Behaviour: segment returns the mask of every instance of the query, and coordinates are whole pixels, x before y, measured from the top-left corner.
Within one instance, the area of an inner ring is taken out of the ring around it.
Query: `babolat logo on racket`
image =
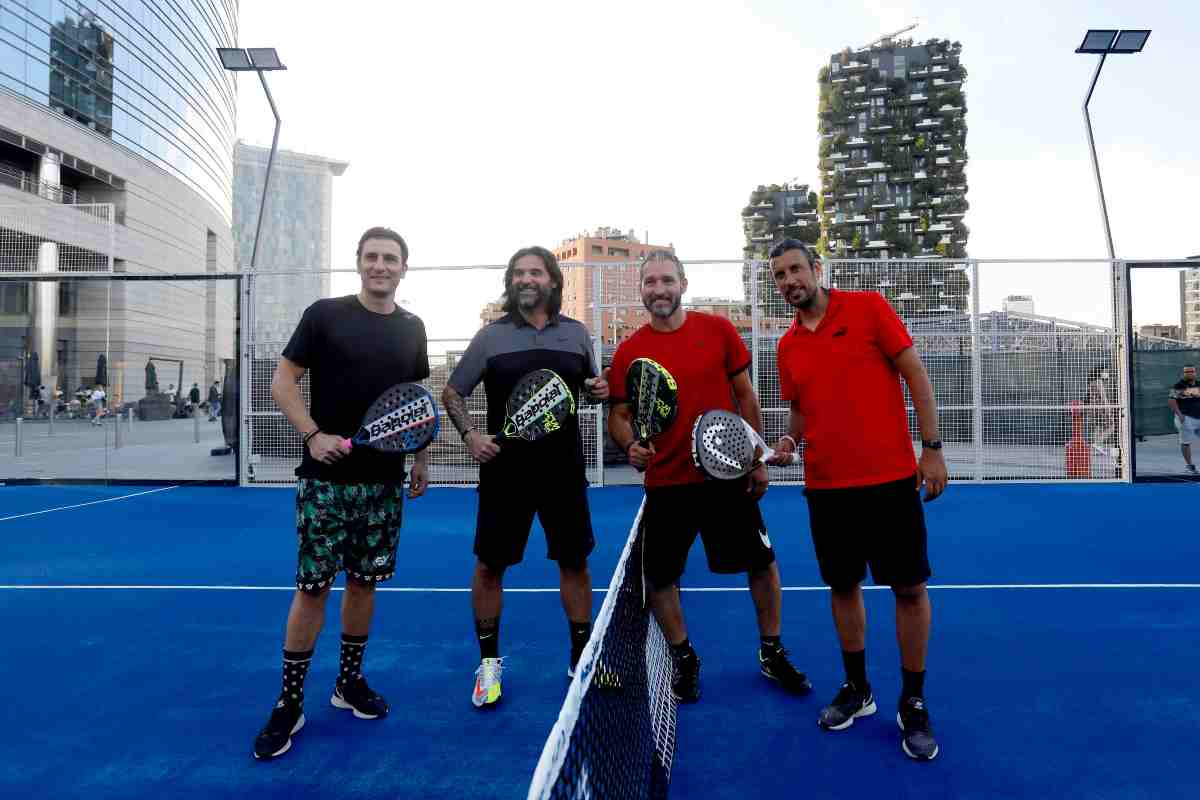
[[[559,381],[552,381],[539,390],[512,415],[512,427],[518,431],[526,429],[536,420],[544,415],[554,418],[548,414],[549,410],[562,403],[571,400],[571,396]],[[546,431],[553,430],[547,426]]]
[[[436,411],[428,397],[421,397],[368,424],[367,429],[371,441],[386,437],[396,432],[420,423],[428,421],[436,416]]]

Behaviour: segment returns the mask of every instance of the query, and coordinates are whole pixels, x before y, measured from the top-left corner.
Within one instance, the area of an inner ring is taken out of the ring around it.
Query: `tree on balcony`
[[[821,83],[828,83],[830,79],[830,69],[829,65],[823,65],[818,72],[818,81]]]

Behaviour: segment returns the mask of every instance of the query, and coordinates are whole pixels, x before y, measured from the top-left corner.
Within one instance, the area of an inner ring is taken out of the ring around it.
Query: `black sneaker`
[[[819,726],[830,731],[842,730],[851,726],[856,718],[873,715],[877,709],[874,699],[869,687],[860,690],[850,682],[845,682],[831,704],[822,710],[818,720]]]
[[[777,682],[783,689],[793,694],[802,695],[811,692],[813,686],[806,675],[795,668],[788,659],[788,651],[782,647],[772,648],[760,646],[759,653],[760,673],[767,678]]]
[[[901,703],[897,716],[897,721],[903,733],[902,748],[907,756],[917,760],[930,761],[938,755],[939,747],[932,733],[929,716],[922,698],[911,697]]]
[[[673,668],[672,688],[675,699],[679,702],[688,703],[693,703],[699,700],[701,695],[700,682],[700,660],[693,650],[686,655],[673,658]]]
[[[292,744],[292,737],[305,725],[305,718],[301,708],[287,706],[281,699],[274,709],[266,725],[257,736],[254,747],[254,758],[261,760],[268,760],[282,755],[288,751]]]
[[[369,688],[364,677],[360,677],[344,686],[336,686],[330,700],[331,704],[336,708],[353,711],[354,716],[361,719],[373,719],[385,717],[389,709],[387,704],[383,697]]]

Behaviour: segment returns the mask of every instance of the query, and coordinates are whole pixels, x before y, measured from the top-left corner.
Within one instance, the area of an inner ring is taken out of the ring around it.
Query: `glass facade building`
[[[236,93],[233,74],[223,70],[213,49],[237,43],[237,0],[0,0],[0,85],[109,138],[186,182],[214,205],[226,220],[232,220],[231,153],[235,137]]]

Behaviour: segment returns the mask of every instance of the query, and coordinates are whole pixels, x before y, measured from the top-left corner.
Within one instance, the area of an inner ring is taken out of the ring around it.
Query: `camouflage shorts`
[[[298,544],[297,588],[306,591],[318,591],[332,585],[338,573],[344,569],[350,577],[369,584],[392,578],[395,570],[396,552],[402,516],[403,485],[397,484],[342,484],[312,479],[299,479],[296,501]]]

